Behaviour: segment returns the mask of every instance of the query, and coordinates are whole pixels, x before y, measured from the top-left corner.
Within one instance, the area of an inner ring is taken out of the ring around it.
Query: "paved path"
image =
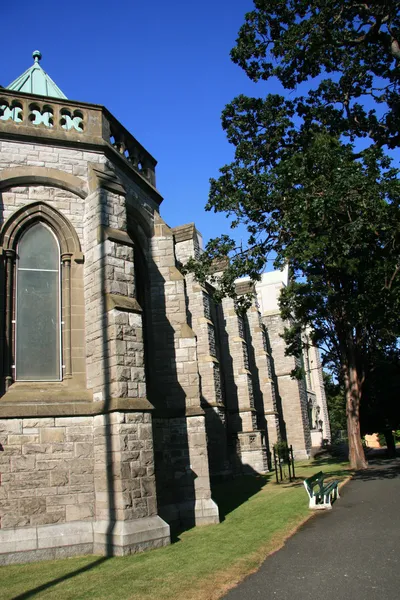
[[[225,596],[226,600],[336,600],[399,600],[400,593],[400,458],[389,463],[376,461],[367,472],[359,474],[342,489],[341,496],[331,511],[321,511],[301,528],[285,545],[280,551],[266,559],[257,573],[250,576]]]

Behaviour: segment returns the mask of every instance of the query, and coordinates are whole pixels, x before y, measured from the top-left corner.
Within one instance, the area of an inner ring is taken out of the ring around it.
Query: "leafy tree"
[[[255,9],[247,14],[231,57],[253,81],[277,79],[290,94],[270,94],[263,98],[236,97],[223,111],[222,124],[228,139],[235,147],[234,161],[221,169],[219,179],[212,180],[207,210],[225,211],[232,219],[231,226],[245,225],[249,234],[247,244],[238,246],[228,234],[210,241],[201,260],[190,265],[200,280],[208,277],[213,260],[229,255],[231,261],[219,281],[218,295],[234,295],[234,279],[247,274],[257,281],[269,256],[273,252],[276,269],[290,263],[291,279],[281,298],[282,315],[293,323],[286,332],[289,353],[301,352],[300,332],[311,325],[313,329],[313,341],[323,348],[326,362],[339,370],[345,387],[350,460],[352,467],[365,468],[366,463],[361,442],[359,415],[364,383],[374,349],[386,350],[395,347],[398,334],[400,249],[400,194],[397,170],[392,167],[390,155],[400,144],[399,59],[399,1],[359,2],[336,0],[254,0]]]

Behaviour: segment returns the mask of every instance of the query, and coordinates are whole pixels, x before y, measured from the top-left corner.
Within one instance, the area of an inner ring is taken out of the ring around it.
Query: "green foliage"
[[[263,98],[236,97],[222,112],[222,125],[235,151],[234,162],[221,168],[219,179],[212,179],[207,210],[228,213],[232,229],[242,223],[248,230],[247,244],[239,246],[227,234],[210,241],[201,259],[188,265],[200,281],[205,281],[215,260],[228,256],[230,260],[218,283],[218,296],[235,296],[234,279],[246,275],[257,281],[266,265],[269,255],[273,255],[275,269],[290,264],[291,278],[281,297],[281,315],[292,323],[285,331],[288,353],[301,353],[301,331],[312,327],[312,341],[322,347],[325,363],[345,382],[351,404],[351,413],[357,422],[362,387],[375,355],[395,351],[399,334],[400,268],[400,188],[397,169],[393,168],[390,151],[400,146],[399,49],[400,30],[399,1],[359,3],[334,0],[254,0],[255,10],[247,14],[231,57],[254,82],[277,77],[285,89],[296,92],[286,97],[272,93]],[[349,385],[355,372],[358,385]]]
[[[273,447],[278,458],[278,459],[282,459],[286,462],[289,462],[289,449],[288,445],[286,441],[279,441],[275,443]]]
[[[238,96],[224,110],[221,120],[228,139],[235,147],[235,160],[223,167],[219,180],[212,180],[207,209],[226,212],[232,217],[231,227],[245,224],[249,234],[248,245],[239,247],[227,234],[210,241],[201,260],[190,265],[200,280],[209,276],[212,261],[227,255],[231,260],[219,283],[218,295],[234,295],[233,281],[237,276],[248,275],[257,281],[271,251],[276,254],[275,267],[281,267],[289,261],[294,275],[282,306],[315,324],[315,315],[323,325],[320,337],[324,338],[331,327],[329,316],[340,307],[345,309],[347,321],[358,317],[358,308],[343,306],[343,299],[356,293],[359,298],[369,295],[369,288],[376,278],[356,277],[361,267],[366,267],[373,260],[384,263],[371,296],[379,291],[378,305],[391,304],[390,291],[396,277],[399,233],[399,205],[400,193],[396,170],[391,168],[389,158],[383,151],[384,144],[394,147],[398,140],[398,70],[389,37],[398,27],[397,2],[385,2],[386,15],[378,6],[375,14],[368,15],[361,4],[347,9],[342,2],[286,2],[257,0],[255,4],[256,10],[247,15],[232,56],[254,81],[277,76],[288,90],[325,72],[333,76],[323,81],[317,80],[308,95],[290,98],[270,94],[264,99]],[[362,107],[366,93],[379,109]],[[376,98],[375,84],[386,90]],[[355,139],[362,139],[365,149],[361,152]]]
[[[386,442],[385,435],[383,433],[379,433],[378,435],[379,443],[380,447],[384,447],[386,446]]]
[[[231,53],[233,61],[240,65],[253,81],[268,80],[275,75],[287,90],[296,90],[299,85],[318,76],[322,76],[306,96],[299,96],[293,102],[297,112],[305,122],[325,126],[333,136],[344,135],[354,139],[358,137],[367,138],[377,147],[386,145],[391,148],[398,147],[400,122],[398,88],[399,75],[397,67],[400,57],[399,40],[400,18],[400,2],[393,0],[382,2],[345,2],[338,0],[254,0],[255,10],[247,14],[235,47]]]

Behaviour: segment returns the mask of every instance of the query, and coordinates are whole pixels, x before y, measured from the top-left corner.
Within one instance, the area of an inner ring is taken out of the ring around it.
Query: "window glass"
[[[59,267],[60,261],[58,244],[52,232],[43,224],[37,223],[25,232],[18,245],[16,316],[16,380],[34,380],[41,381],[60,380],[60,326],[59,303]]]
[[[53,234],[46,226],[41,223],[37,223],[28,229],[22,237],[18,247],[19,268],[23,268],[38,269],[42,270],[46,269],[59,270],[59,254],[58,245]]]

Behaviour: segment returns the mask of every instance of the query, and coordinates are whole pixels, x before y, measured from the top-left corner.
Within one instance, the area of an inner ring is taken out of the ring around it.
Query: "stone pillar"
[[[284,330],[284,324],[278,311],[273,311],[269,314],[264,314],[262,318],[267,330],[269,345],[273,350],[272,355],[273,375],[276,381],[278,400],[281,404],[285,431],[288,444],[293,446],[294,454],[297,459],[309,458],[311,450],[311,438],[308,420],[306,388],[304,382],[291,378],[291,373],[297,364],[294,357],[285,355],[286,344],[281,336]]]
[[[209,467],[211,477],[219,479],[228,475],[231,471],[228,455],[226,423],[226,412],[223,397],[219,351],[218,346],[215,308],[210,294],[212,290],[199,284],[192,273],[187,273],[185,277],[189,319],[197,341],[198,370],[200,378],[201,405],[205,413]],[[198,256],[199,251],[199,243],[194,223],[173,228],[176,258],[184,265],[190,257]]]
[[[6,392],[12,383],[15,374],[12,371],[12,350],[13,328],[13,303],[12,301],[13,295],[15,260],[15,250],[10,249],[6,251],[6,267],[5,271],[6,279],[6,296],[5,335],[4,362],[5,384],[4,386]]]
[[[120,205],[120,197],[104,190],[100,190],[89,196],[87,210],[87,247],[85,267],[85,286],[88,382],[94,393],[94,400],[103,402],[110,398],[146,398],[146,391],[143,355],[144,355],[142,328],[141,308],[136,300],[136,290],[134,272],[134,244],[126,232],[109,227],[111,207]],[[126,215],[120,211],[117,224],[126,229]]]
[[[143,328],[141,309],[136,299],[136,286],[134,270],[134,244],[126,232],[126,208],[124,196],[99,188],[88,197],[85,234],[86,238],[85,284],[88,384],[93,390],[94,402],[100,404],[103,414],[95,417],[94,443],[96,518],[94,525],[94,547],[96,552],[108,555],[123,555],[169,543],[169,527],[157,514],[151,417],[150,412],[153,408],[147,399],[144,363]]]
[[[94,473],[96,500],[96,520],[94,524],[94,553],[120,556],[169,544],[169,527],[157,514],[157,507],[153,451],[151,413],[128,413],[116,412],[94,417],[95,468]]]
[[[264,472],[268,470],[267,455],[264,436],[262,431],[258,429],[252,375],[250,368],[248,345],[246,339],[244,319],[237,313],[232,298],[224,298],[220,310],[221,344],[222,360],[226,393],[226,403],[228,414],[228,425],[230,433],[236,441],[236,446],[237,469],[248,471]]]
[[[312,381],[312,385],[315,392],[317,403],[320,408],[320,418],[322,422],[322,434],[323,440],[331,441],[331,434],[328,410],[324,385],[323,378],[323,374],[319,351],[315,346],[311,345],[308,347],[310,364],[310,377]]]
[[[172,230],[156,214],[155,219],[155,234],[152,239],[151,260],[151,288],[150,293],[153,359],[151,367],[153,371],[151,397],[156,407],[155,434],[156,467],[158,492],[160,496],[160,512],[168,521],[187,525],[219,522],[218,508],[211,499],[203,409],[200,402],[200,384],[196,336],[188,320],[185,278],[177,268]]]
[[[266,428],[267,434],[267,443],[270,454],[274,445],[280,438],[279,417],[276,400],[275,386],[272,378],[271,359],[268,349],[265,327],[262,322],[261,315],[255,298],[253,303],[246,314],[248,330],[247,339],[248,337],[250,359],[253,375],[253,385],[255,393],[255,404],[257,412],[258,424],[259,429]]]

